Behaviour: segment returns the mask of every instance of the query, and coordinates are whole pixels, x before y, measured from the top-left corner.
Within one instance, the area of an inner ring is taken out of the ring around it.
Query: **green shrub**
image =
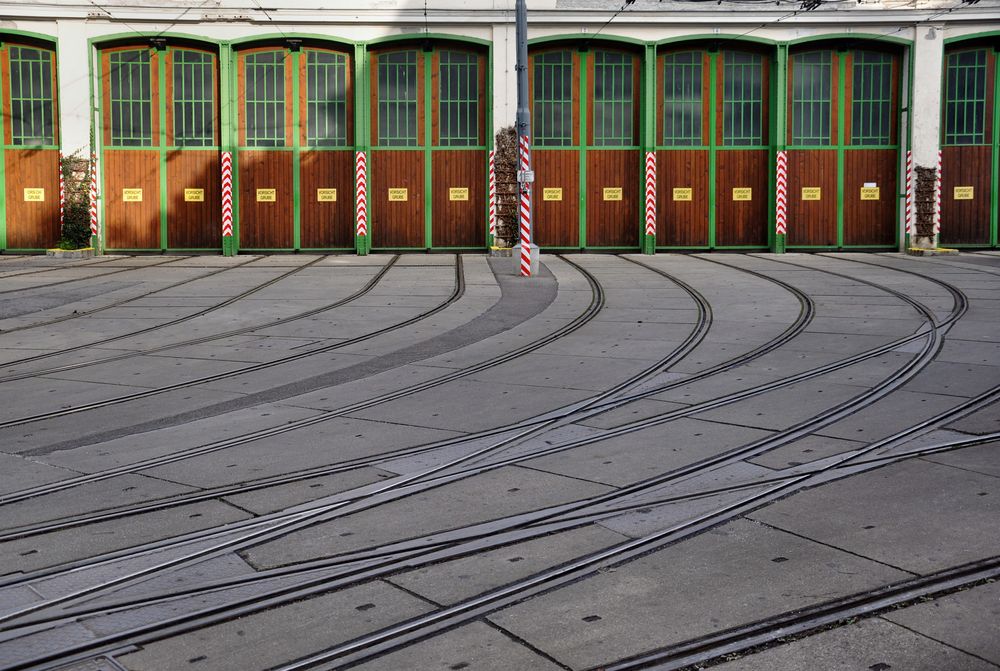
[[[89,247],[91,243],[89,200],[90,167],[88,161],[78,152],[64,159],[62,168],[65,187],[65,202],[61,238],[57,246],[59,249],[72,250]]]

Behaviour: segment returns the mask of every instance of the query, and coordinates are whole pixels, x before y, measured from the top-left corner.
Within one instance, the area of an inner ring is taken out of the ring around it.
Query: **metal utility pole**
[[[519,215],[520,243],[520,271],[522,276],[530,277],[532,273],[531,229],[532,221],[531,194],[531,185],[534,180],[530,156],[530,117],[528,87],[527,13],[526,0],[515,0],[517,57],[516,61],[517,95],[516,127],[518,136],[519,158],[518,180],[520,195]]]

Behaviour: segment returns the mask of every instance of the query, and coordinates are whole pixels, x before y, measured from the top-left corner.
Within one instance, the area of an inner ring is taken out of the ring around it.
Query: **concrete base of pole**
[[[539,249],[537,245],[529,243],[530,256],[531,262],[531,275],[536,276],[539,271]],[[515,274],[520,275],[521,251],[520,243],[513,248],[512,256],[514,263]]]

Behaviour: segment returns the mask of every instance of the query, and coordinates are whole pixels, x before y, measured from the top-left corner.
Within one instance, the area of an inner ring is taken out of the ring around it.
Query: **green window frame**
[[[679,52],[665,55],[663,59],[663,145],[678,147],[703,145],[703,115],[704,73],[702,52]]]
[[[348,143],[347,67],[348,61],[346,54],[309,50],[306,54],[307,103],[306,144],[310,147],[346,147]]]
[[[572,146],[574,139],[573,88],[573,56],[569,50],[543,52],[534,57],[533,79],[534,89],[534,101],[532,113],[533,137],[533,144],[542,147]]]
[[[620,52],[597,50],[594,55],[593,142],[593,146],[630,146],[636,144],[634,122],[634,94],[633,57],[629,54]]]
[[[116,147],[153,147],[152,106],[152,81],[151,54],[149,49],[116,51],[109,54],[110,126],[110,145]]]
[[[246,147],[282,147],[286,145],[285,118],[285,52],[280,50],[247,53],[244,62],[245,101],[245,133]]]
[[[9,84],[12,144],[16,146],[42,146],[55,144],[55,122],[53,84],[53,66],[54,54],[50,51],[26,47],[10,46],[8,51],[10,75]]]
[[[384,53],[378,56],[378,144],[382,146],[419,146],[418,101],[417,52],[413,50]]]
[[[479,102],[478,98],[479,68],[479,60],[476,54],[467,52],[446,50],[440,52],[439,79],[439,142],[441,146],[479,146]]]
[[[763,57],[759,54],[731,51],[723,51],[722,146],[759,146],[764,144],[763,93]]]
[[[832,51],[827,50],[793,54],[790,59],[792,64],[792,88],[790,96],[791,112],[791,145],[826,146],[831,144],[833,65]]]
[[[851,129],[851,146],[885,146],[892,144],[893,57],[888,54],[871,51],[856,51],[853,55]]]
[[[215,145],[214,95],[215,83],[215,56],[208,53],[182,49],[172,51],[173,137],[174,145],[180,147],[206,147]]]
[[[986,112],[987,90],[987,69],[988,57],[986,49],[960,51],[947,54],[946,59],[945,99],[944,108],[944,145],[979,145],[987,143],[987,116]]]

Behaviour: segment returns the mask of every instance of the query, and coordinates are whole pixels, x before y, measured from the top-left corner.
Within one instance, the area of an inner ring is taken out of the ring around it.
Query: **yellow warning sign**
[[[276,202],[276,189],[270,188],[265,189],[256,189],[256,202]]]
[[[24,188],[23,193],[24,202],[43,202],[45,199],[44,188]]]
[[[869,200],[876,201],[880,199],[880,187],[862,187],[860,191],[860,200],[864,201]]]
[[[801,199],[804,201],[821,201],[821,187],[803,187],[801,190]]]
[[[337,188],[317,188],[317,202],[337,202]]]
[[[752,201],[752,188],[747,187],[732,188],[732,201]]]
[[[605,187],[603,190],[603,201],[623,201],[623,191],[621,187]]]
[[[955,186],[953,196],[954,200],[974,200],[974,186]]]
[[[184,188],[184,198],[185,202],[204,202],[205,198],[205,194],[204,189],[198,188]]]
[[[543,201],[563,201],[563,188],[543,188]]]
[[[469,201],[469,188],[449,188],[449,201]]]
[[[408,201],[408,188],[388,188],[388,201],[404,202]]]
[[[133,188],[131,189],[123,189],[122,194],[122,198],[123,202],[143,202],[143,189],[139,188]]]
[[[672,193],[672,197],[673,201],[693,201],[693,188],[673,188]]]

